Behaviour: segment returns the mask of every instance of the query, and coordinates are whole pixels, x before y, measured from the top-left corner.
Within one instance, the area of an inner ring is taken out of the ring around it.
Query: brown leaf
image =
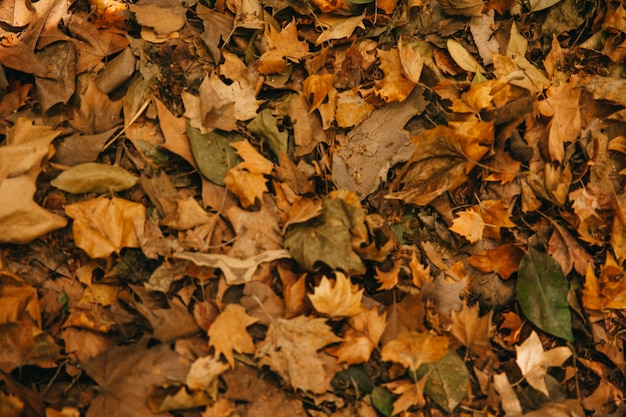
[[[465,304],[460,312],[452,311],[451,316],[452,327],[451,332],[461,343],[472,351],[482,359],[486,358],[491,353],[490,338],[491,313],[485,314],[481,319],[479,316],[479,305],[469,307]]]
[[[264,38],[267,43],[268,50],[261,55],[258,62],[258,69],[261,74],[269,74],[284,71],[287,67],[286,60],[297,62],[309,54],[309,48],[307,42],[298,40],[298,34],[295,19],[280,31],[276,29],[273,25],[267,25]]]
[[[25,321],[5,323],[0,325],[0,369],[4,372],[9,373],[17,368],[29,365],[34,365],[43,368],[53,368],[57,366],[56,361],[61,359],[60,351],[61,349],[54,341],[51,335],[43,331],[37,327],[29,320]]]
[[[350,365],[369,361],[372,351],[377,347],[379,342],[386,327],[386,313],[379,315],[378,310],[375,306],[373,309],[361,311],[359,314],[350,318],[344,332],[344,336],[342,344],[331,352],[333,355],[337,356],[339,363],[345,363]]]
[[[485,222],[480,214],[473,209],[469,209],[456,214],[457,215],[449,229],[450,230],[466,238],[471,244],[479,240],[483,237],[483,232],[485,228]]]
[[[416,86],[416,83],[407,78],[402,71],[402,64],[400,54],[397,49],[393,49],[386,51],[378,49],[377,54],[380,61],[380,69],[384,72],[384,76],[382,80],[377,82],[377,93],[381,98],[387,102],[392,102],[396,101],[401,102],[405,100]]]
[[[325,319],[299,316],[289,320],[279,319],[270,325],[265,340],[258,345],[256,355],[261,365],[267,365],[278,374],[295,389],[300,389],[319,394],[323,393],[330,389],[330,379],[333,377],[326,374],[323,361],[318,357],[318,351],[328,345],[342,340],[333,334],[330,328],[325,323]]]
[[[475,268],[482,272],[495,272],[503,279],[507,279],[518,270],[520,261],[525,252],[517,245],[512,243],[507,243],[492,249],[488,249],[468,258],[468,263]]]
[[[454,189],[467,180],[467,173],[473,166],[472,161],[479,161],[489,148],[485,146],[493,141],[493,127],[492,123],[474,122],[467,122],[460,124],[446,126],[440,125],[424,132],[419,136],[413,138],[416,150],[408,162],[399,173],[397,178],[392,185],[393,192],[389,194],[386,198],[401,199],[408,203],[418,205],[426,205],[439,195]]]
[[[65,209],[67,215],[73,219],[73,235],[77,246],[84,250],[92,258],[104,258],[115,252],[119,252],[123,247],[138,247],[143,233],[145,218],[145,205],[118,198],[110,199],[102,197],[96,199],[68,205]]]

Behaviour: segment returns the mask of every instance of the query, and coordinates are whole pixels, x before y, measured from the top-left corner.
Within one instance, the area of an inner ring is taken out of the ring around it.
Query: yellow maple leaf
[[[259,320],[247,315],[244,307],[236,304],[229,304],[211,325],[208,331],[209,341],[209,345],[215,348],[216,355],[223,354],[226,358],[231,367],[234,367],[234,356],[233,351],[240,353],[254,353],[255,349],[254,341],[245,329]]]
[[[267,180],[263,175],[252,173],[243,169],[238,165],[227,172],[224,182],[228,190],[238,197],[243,207],[247,208],[253,205],[257,198],[262,201],[263,193],[268,191],[266,184]]]
[[[345,363],[349,365],[366,362],[369,360],[372,352],[377,346],[386,327],[386,313],[379,315],[378,310],[375,306],[373,309],[363,311],[357,315],[350,318],[344,332],[344,338],[342,344],[330,353],[337,357],[339,363]]]
[[[434,362],[440,359],[448,352],[449,340],[446,336],[435,336],[428,333],[422,333],[415,331],[409,331],[401,334],[395,339],[391,340],[383,346],[381,353],[381,359],[384,361],[389,361],[398,363],[408,368],[413,373],[423,364]]]
[[[397,285],[398,281],[398,276],[402,266],[400,261],[396,260],[389,271],[381,271],[377,266],[375,267],[376,275],[376,279],[380,284],[377,290],[389,290],[393,288]]]
[[[92,258],[104,258],[115,252],[119,252],[123,247],[139,247],[144,228],[146,210],[144,205],[119,198],[110,199],[102,197],[96,199],[68,205],[65,208],[66,214],[74,220],[72,230],[76,245],[82,249]]]
[[[423,391],[427,378],[426,376],[415,382],[404,380],[393,381],[384,385],[388,389],[394,394],[400,396],[394,401],[392,415],[398,415],[412,406],[423,407],[425,404],[425,400]]]
[[[469,242],[473,243],[479,240],[483,237],[483,232],[485,228],[485,222],[479,213],[474,210],[472,208],[456,214],[458,215],[453,221],[449,229],[454,232],[466,238]]]
[[[311,105],[309,109],[309,113],[313,112],[316,109],[322,104],[333,88],[333,84],[334,74],[322,74],[324,75],[311,74],[302,82],[302,89],[304,96],[308,99],[310,99]]]
[[[363,309],[361,301],[363,289],[359,290],[357,285],[352,285],[350,278],[345,276],[342,272],[335,271],[335,281],[334,286],[326,276],[323,276],[319,285],[315,287],[314,293],[309,295],[310,300],[316,310],[331,317],[345,317],[354,316],[360,313]]]
[[[615,309],[622,309],[626,308],[626,281],[624,278],[625,273],[623,269],[609,253],[604,264],[601,268],[599,277],[596,277],[591,265],[589,265],[586,274],[584,287],[582,293],[582,300],[583,304],[586,308],[594,310]]]

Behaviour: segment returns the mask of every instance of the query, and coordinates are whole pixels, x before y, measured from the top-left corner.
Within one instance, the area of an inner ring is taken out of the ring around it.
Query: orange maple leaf
[[[357,315],[350,318],[344,332],[344,339],[341,346],[329,352],[337,357],[339,363],[345,363],[349,365],[366,362],[370,359],[371,354],[378,344],[386,327],[386,313],[379,315],[378,310],[375,306],[373,309],[363,311]]]
[[[233,304],[229,304],[212,324],[208,331],[209,341],[209,345],[215,348],[216,355],[223,354],[226,358],[231,367],[234,367],[234,358],[233,351],[240,353],[254,353],[255,349],[254,341],[245,329],[259,320],[247,315],[244,306]]]
[[[261,74],[269,74],[283,71],[287,68],[287,64],[286,60],[297,62],[309,54],[309,48],[307,42],[298,40],[297,26],[295,19],[280,31],[275,28],[272,24],[267,25],[264,38],[267,43],[268,50],[259,57],[258,65],[258,69]]]
[[[486,357],[491,352],[490,343],[490,328],[492,313],[484,315],[481,319],[479,316],[479,306],[468,307],[465,303],[461,312],[451,311],[451,319],[452,323],[451,332],[461,343],[482,358]]]
[[[466,238],[469,242],[473,243],[479,240],[483,237],[483,232],[485,228],[485,222],[479,213],[474,210],[472,208],[456,214],[458,215],[453,221],[449,229],[454,232]]]

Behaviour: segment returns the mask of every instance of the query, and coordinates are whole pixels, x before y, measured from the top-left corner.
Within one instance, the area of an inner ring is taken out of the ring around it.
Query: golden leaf
[[[68,205],[65,208],[66,214],[74,220],[72,229],[76,245],[82,249],[92,258],[104,258],[115,252],[119,252],[123,247],[139,247],[144,227],[146,210],[144,205],[119,198],[110,199],[102,197],[96,199]]]
[[[255,345],[253,340],[245,329],[259,320],[247,315],[244,306],[233,304],[228,304],[224,310],[214,321],[208,331],[209,341],[209,346],[214,347],[217,356],[223,353],[231,367],[234,367],[234,358],[233,351],[240,353],[254,353],[255,349]]]
[[[395,339],[390,341],[383,346],[381,353],[381,359],[384,361],[390,361],[398,363],[410,369],[413,373],[423,364],[434,362],[442,358],[448,352],[449,339],[444,336],[436,336],[426,333],[422,333],[415,331],[409,331],[401,334]]]
[[[393,49],[386,51],[379,49],[376,51],[380,61],[380,68],[384,73],[384,78],[376,82],[378,89],[377,94],[387,102],[399,101],[400,102],[407,98],[416,85],[416,83],[406,77],[402,71],[402,64],[400,54],[397,49]]]
[[[454,232],[466,238],[469,242],[473,243],[479,240],[483,237],[483,232],[485,228],[485,222],[479,213],[470,208],[470,209],[464,211],[457,214],[458,216],[453,221],[449,229]]]
[[[245,169],[254,174],[270,175],[273,169],[274,164],[263,156],[246,140],[230,143],[230,146],[236,149],[237,153],[243,160],[238,166],[243,169]]]
[[[386,327],[386,313],[379,315],[378,310],[375,306],[373,309],[363,311],[357,315],[350,318],[344,332],[344,338],[342,344],[337,348],[329,352],[337,357],[339,363],[345,363],[350,365],[369,361],[371,353],[377,346]]]
[[[518,270],[520,261],[525,252],[515,244],[511,243],[507,243],[492,249],[488,249],[475,255],[470,256],[467,260],[470,265],[482,272],[495,272],[504,280],[508,279],[512,274]]]
[[[238,165],[227,172],[224,182],[228,190],[238,197],[243,207],[247,208],[253,205],[257,198],[262,201],[263,193],[268,191],[266,184],[267,180],[263,175],[249,172],[243,169]]]
[[[334,317],[339,317],[354,316],[360,313],[363,309],[361,301],[363,289],[359,290],[357,285],[352,285],[350,278],[345,276],[342,272],[335,271],[335,282],[333,286],[330,280],[324,276],[319,285],[315,287],[314,294],[310,294],[309,298],[314,308],[319,312]]]
[[[314,74],[309,76],[302,82],[302,90],[305,97],[310,100],[311,104],[309,111],[310,114],[312,112],[322,104],[330,92],[333,88],[333,74],[318,75]]]
[[[275,72],[279,72],[286,68],[285,59],[297,62],[308,55],[309,49],[307,42],[298,40],[297,26],[295,20],[293,20],[279,32],[272,24],[266,26],[264,37],[269,48],[259,59],[258,65],[258,69],[261,74],[269,74]],[[284,62],[281,69],[278,62]]]

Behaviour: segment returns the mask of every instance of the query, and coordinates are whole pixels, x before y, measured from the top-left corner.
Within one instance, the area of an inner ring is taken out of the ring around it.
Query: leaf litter
[[[0,410],[3,416],[321,416],[616,416],[624,414],[625,259],[626,231],[623,49],[626,9],[618,2],[581,5],[570,0],[508,1],[260,1],[45,0],[36,2],[4,1],[0,6]]]

